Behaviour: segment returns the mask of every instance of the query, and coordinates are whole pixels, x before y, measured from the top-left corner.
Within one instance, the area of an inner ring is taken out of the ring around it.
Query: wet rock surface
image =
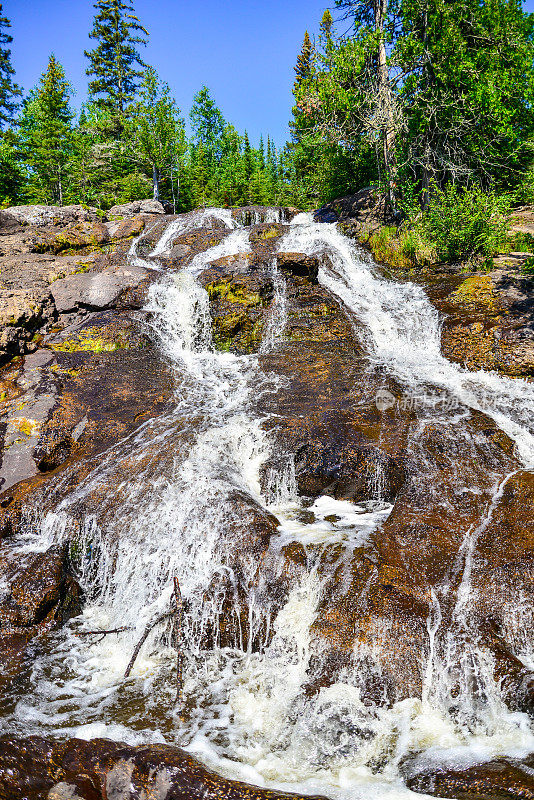
[[[0,739],[0,796],[5,800],[68,800],[122,800],[137,797],[149,797],[155,800],[278,800],[303,800],[299,795],[270,791],[223,778],[208,770],[183,750],[162,745],[133,748],[123,744],[98,739],[91,742],[76,740],[60,744],[35,737],[25,740]],[[316,796],[310,800],[322,800]]]
[[[330,266],[323,256],[295,252],[283,242],[295,209],[240,208],[225,216],[202,212],[163,218],[136,205],[101,228],[102,242],[81,255],[33,252],[37,235],[48,242],[58,231],[35,231],[34,225],[57,227],[53,211],[20,211],[8,220],[0,244],[5,262],[1,349],[5,365],[0,378],[3,449],[0,471],[0,564],[6,581],[0,600],[2,683],[13,692],[37,647],[48,648],[50,633],[76,614],[84,600],[79,584],[81,528],[87,518],[99,524],[111,554],[126,529],[173,474],[186,474],[195,456],[194,445],[211,424],[200,400],[197,408],[179,405],[188,388],[186,370],[179,360],[171,367],[151,334],[152,311],[144,311],[150,287],[163,276],[172,288],[184,267],[194,266],[197,284],[206,290],[214,347],[228,358],[254,356],[266,379],[255,387],[254,409],[273,445],[261,468],[262,490],[277,494],[272,478],[285,466],[303,503],[301,520],[314,522],[313,502],[324,496],[358,506],[362,513],[388,506],[382,522],[352,543],[341,538],[312,543],[280,538],[280,520],[237,482],[222,498],[231,510],[224,518],[222,567],[205,588],[204,604],[217,610],[199,632],[200,644],[260,652],[273,638],[272,622],[311,569],[321,581],[321,595],[311,626],[312,657],[302,681],[307,698],[316,698],[350,670],[359,674],[355,686],[365,704],[386,706],[422,695],[429,636],[439,602],[439,630],[466,646],[487,652],[509,707],[530,714],[534,707],[534,677],[523,651],[531,617],[513,618],[514,609],[533,608],[534,485],[511,440],[487,414],[466,407],[418,406],[406,401],[406,385],[369,361],[363,324],[324,285],[320,271]],[[135,748],[106,741],[1,740],[0,745],[0,797],[94,799],[116,796],[265,798],[288,797],[213,776],[184,752],[161,744]],[[424,284],[434,303],[449,316],[443,330],[443,353],[462,362],[455,347],[465,347],[465,362],[471,369],[494,368],[511,375],[530,375],[528,342],[521,351],[516,344],[531,323],[530,285],[501,271],[478,277],[452,274]],[[532,797],[530,766],[497,762],[466,770],[410,774],[408,786],[416,791],[447,797]],[[20,537],[37,534],[42,516],[66,500],[69,519],[63,544],[21,556]],[[512,332],[500,351],[477,349],[464,332],[478,324],[503,331],[504,319]],[[236,223],[247,224],[249,247],[228,255],[218,250]],[[467,622],[459,599],[467,574],[472,599]],[[73,211],[64,228],[101,225]],[[166,249],[150,257],[169,224],[176,227]],[[201,531],[208,541],[213,518],[206,516]],[[131,237],[142,235],[129,259]],[[370,199],[355,198],[365,212]]]
[[[414,775],[408,779],[407,784],[412,790],[440,797],[465,799],[470,798],[480,798],[484,800],[499,800],[506,798],[522,798],[529,800],[534,797],[534,779],[533,775],[534,759],[531,757],[523,761],[502,759],[464,769],[437,770]]]

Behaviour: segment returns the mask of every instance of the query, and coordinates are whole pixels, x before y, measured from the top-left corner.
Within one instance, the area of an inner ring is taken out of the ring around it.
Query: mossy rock
[[[53,350],[66,353],[83,352],[91,352],[95,353],[108,352],[113,352],[122,349],[129,348],[130,344],[128,340],[124,335],[120,335],[116,338],[113,337],[103,329],[93,328],[87,328],[76,336],[59,342],[53,342],[49,345]]]
[[[493,283],[490,276],[486,275],[473,275],[465,280],[450,296],[449,300],[465,306],[475,307],[474,306],[482,307],[487,312],[494,313],[498,311],[498,303]]]
[[[205,285],[209,296],[210,301],[217,301],[222,300],[231,303],[238,303],[243,306],[252,307],[258,306],[262,304],[262,299],[259,292],[251,291],[246,285],[236,282],[232,278]]]

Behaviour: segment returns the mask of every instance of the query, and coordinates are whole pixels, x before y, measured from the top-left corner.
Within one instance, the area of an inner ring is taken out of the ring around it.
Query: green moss
[[[491,278],[485,275],[476,275],[468,278],[451,294],[450,299],[464,305],[482,305],[489,311],[493,312],[497,311],[494,288]]]
[[[211,301],[221,299],[229,302],[236,303],[246,306],[257,306],[261,304],[261,297],[259,293],[250,291],[244,286],[232,283],[232,278],[228,280],[210,284],[208,284],[206,288]]]
[[[89,328],[74,338],[65,340],[60,343],[53,343],[49,346],[56,351],[69,353],[82,351],[98,353],[103,352],[113,352],[120,349],[129,348],[129,344],[123,336],[115,340],[108,337],[103,336],[101,331],[93,328]]]
[[[256,233],[255,238],[263,240],[274,238],[280,235],[280,231],[276,227],[272,227],[267,229],[260,231]]]

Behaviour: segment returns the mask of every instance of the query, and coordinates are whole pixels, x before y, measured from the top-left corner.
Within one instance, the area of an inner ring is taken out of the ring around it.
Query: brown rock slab
[[[0,797],[4,800],[49,800],[53,797],[61,800],[121,800],[133,797],[149,797],[155,800],[305,800],[302,796],[263,789],[222,777],[208,770],[197,760],[181,749],[166,745],[155,745],[134,747],[101,739],[89,742],[73,739],[63,743],[54,742],[35,737],[26,739],[0,739]],[[306,800],[322,800],[316,796]]]
[[[409,788],[415,791],[440,797],[467,800],[474,798],[481,800],[532,800],[534,796],[534,778],[533,773],[534,757],[521,762],[505,759],[501,759],[464,769],[446,769],[426,772],[412,777],[407,782]]]

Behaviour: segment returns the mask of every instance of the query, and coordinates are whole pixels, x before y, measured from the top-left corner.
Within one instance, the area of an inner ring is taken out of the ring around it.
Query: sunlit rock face
[[[430,289],[384,278],[369,256],[335,228],[289,208],[204,209],[169,217],[153,212],[105,223],[109,244],[34,253],[32,241],[52,241],[29,224],[1,240],[26,249],[21,266],[46,295],[47,311],[30,319],[39,336],[4,367],[1,386],[4,439],[1,504],[0,601],[4,697],[0,709],[7,739],[0,743],[0,786],[6,796],[102,798],[113,770],[130,768],[132,785],[169,797],[275,797],[274,789],[334,798],[381,796],[386,793],[470,791],[489,784],[497,766],[470,768],[477,761],[505,764],[522,792],[528,783],[521,758],[534,749],[532,726],[534,650],[532,616],[534,389],[530,383],[483,370],[470,371],[444,358],[441,320]],[[219,778],[173,746],[180,744],[225,778]],[[35,787],[23,782],[35,749]],[[12,286],[23,283],[7,253]]]

